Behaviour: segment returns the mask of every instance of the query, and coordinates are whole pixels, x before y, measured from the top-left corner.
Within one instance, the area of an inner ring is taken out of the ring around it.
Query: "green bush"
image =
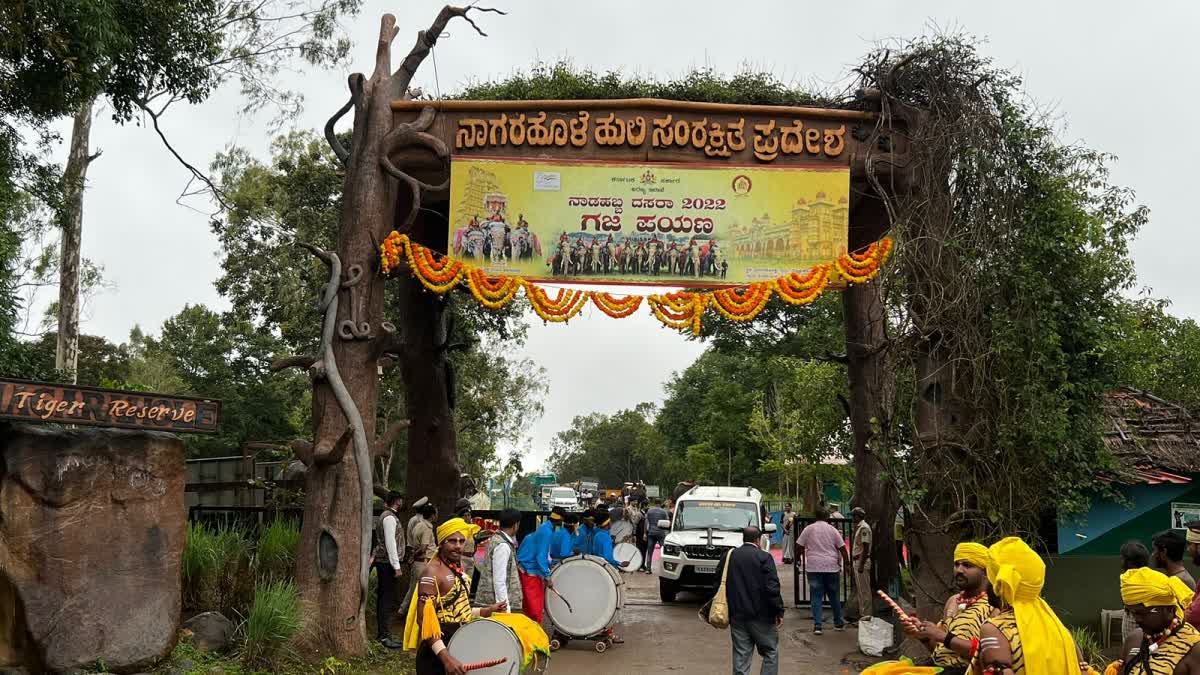
[[[239,628],[239,637],[242,643],[241,656],[244,663],[253,666],[277,665],[282,649],[296,634],[302,624],[301,607],[297,590],[292,582],[276,580],[259,584],[255,591],[248,615]]]
[[[1104,667],[1106,660],[1103,654],[1101,645],[1093,632],[1090,628],[1082,627],[1076,627],[1071,629],[1072,636],[1076,644],[1082,653],[1085,661],[1094,667]]]
[[[220,526],[213,528],[203,524],[188,523],[188,539],[182,557],[182,575],[185,605],[191,609],[203,611],[212,610],[226,612],[243,609],[251,582],[246,573],[249,564],[250,544],[244,531],[236,527]]]
[[[300,530],[298,524],[292,520],[281,519],[273,522],[260,533],[254,560],[255,573],[259,582],[289,579],[294,576],[294,567],[300,540]]]

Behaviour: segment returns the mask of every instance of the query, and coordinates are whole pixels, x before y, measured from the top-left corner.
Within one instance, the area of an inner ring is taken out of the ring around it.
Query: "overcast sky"
[[[1191,46],[1200,18],[1199,3],[1165,2],[1139,6],[1123,2],[859,2],[852,6],[806,2],[611,1],[596,3],[567,0],[495,0],[509,15],[480,14],[475,18],[490,37],[479,37],[465,23],[452,23],[432,58],[424,63],[414,83],[429,92],[454,92],[467,82],[500,78],[537,62],[569,59],[579,65],[672,79],[702,65],[730,73],[746,66],[769,71],[786,82],[822,85],[839,83],[876,41],[910,37],[941,29],[961,30],[987,39],[984,51],[1024,76],[1028,95],[1062,119],[1062,138],[1117,155],[1112,180],[1135,189],[1139,201],[1151,207],[1151,220],[1134,246],[1140,284],[1173,301],[1175,314],[1200,317],[1200,298],[1191,292],[1193,270],[1183,257],[1200,246],[1193,209],[1192,160],[1200,156],[1200,138],[1186,116],[1200,100],[1192,85],[1197,58]],[[123,342],[134,323],[152,332],[189,302],[225,307],[212,285],[218,273],[217,247],[204,215],[174,203],[188,177],[146,128],[114,126],[103,109],[92,133],[93,144],[105,153],[90,169],[83,230],[83,255],[103,264],[114,287],[93,300],[83,323],[83,331]],[[551,438],[577,414],[614,410],[662,398],[662,382],[695,359],[703,348],[660,327],[647,311],[618,322],[592,311],[567,326],[533,324],[524,353],[547,369],[550,387],[544,418],[531,428],[532,467],[543,459]],[[380,15],[396,13],[400,28],[393,59],[400,58],[441,7],[441,3],[411,0],[392,4],[371,1],[348,29],[356,43],[351,71],[307,72],[290,79],[308,102],[297,127],[317,128],[346,100],[346,72],[371,70]],[[266,157],[270,134],[264,119],[239,119],[237,88],[228,88],[200,106],[174,109],[164,121],[168,134],[193,163],[204,165],[222,148],[234,143]]]

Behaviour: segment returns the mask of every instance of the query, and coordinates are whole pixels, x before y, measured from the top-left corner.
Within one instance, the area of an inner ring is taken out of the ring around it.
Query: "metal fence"
[[[793,563],[794,591],[794,603],[796,607],[810,606],[811,602],[807,573],[802,560],[798,557]],[[839,579],[839,597],[844,607],[851,596],[851,582],[849,570],[844,570]],[[847,547],[851,541],[853,522],[848,519],[835,519],[827,522],[839,530]],[[793,526],[793,535],[798,537],[800,532],[806,527],[817,520],[813,517],[796,517]],[[826,599],[824,605],[830,605],[830,600]]]

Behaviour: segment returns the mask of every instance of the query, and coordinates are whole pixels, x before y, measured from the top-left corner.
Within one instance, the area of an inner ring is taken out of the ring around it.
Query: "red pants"
[[[522,610],[525,615],[540,625],[543,619],[545,603],[545,580],[540,577],[526,574],[523,570],[517,569],[523,593]]]

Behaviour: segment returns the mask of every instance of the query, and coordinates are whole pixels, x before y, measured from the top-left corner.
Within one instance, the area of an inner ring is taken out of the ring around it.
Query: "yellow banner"
[[[536,280],[688,286],[736,286],[772,279],[831,261],[846,250],[848,226],[849,168],[779,168],[504,159],[453,158],[451,164],[451,221],[448,251],[485,269],[491,275],[515,275]]]

